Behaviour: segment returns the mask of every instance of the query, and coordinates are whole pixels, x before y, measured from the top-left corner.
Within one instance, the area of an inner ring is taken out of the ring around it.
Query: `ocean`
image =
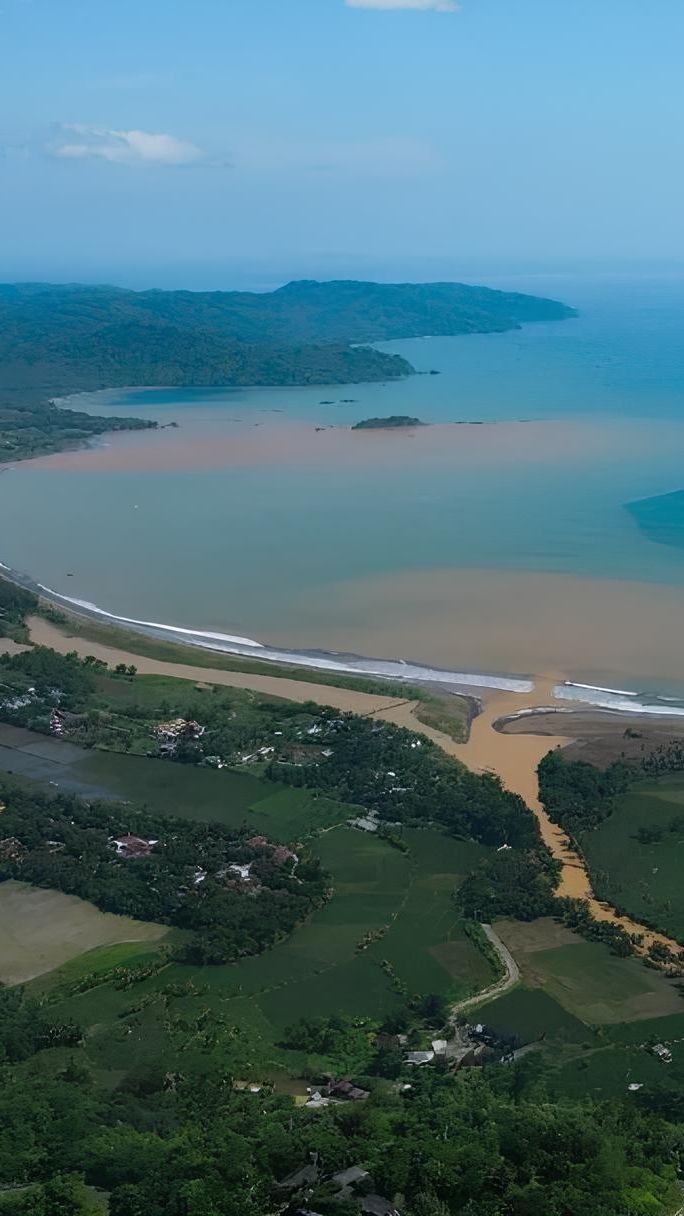
[[[579,308],[579,318],[500,334],[413,340],[382,345],[407,357],[422,374],[399,383],[288,389],[126,390],[79,396],[77,406],[101,413],[129,413],[178,424],[160,432],[112,436],[90,451],[64,454],[16,466],[0,475],[0,559],[64,596],[92,603],[117,616],[248,639],[251,645],[368,657],[374,671],[391,661],[522,681],[536,673],[643,695],[655,708],[684,696],[684,650],[679,641],[684,611],[684,412],[683,278],[586,280],[581,277],[519,279],[505,285],[556,297]],[[432,425],[410,433],[351,433],[350,426],[361,418],[409,413]]]

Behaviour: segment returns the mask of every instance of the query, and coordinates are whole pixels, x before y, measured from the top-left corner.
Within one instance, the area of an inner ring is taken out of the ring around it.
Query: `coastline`
[[[445,733],[422,723],[415,713],[419,703],[407,696],[406,700],[322,684],[312,684],[275,675],[250,674],[148,658],[135,653],[69,635],[44,618],[32,617],[28,621],[32,643],[47,646],[64,653],[74,650],[83,657],[91,653],[110,664],[133,663],[142,674],[169,675],[194,682],[213,683],[253,690],[303,703],[310,701],[385,721],[427,736],[447,754],[478,772],[493,772],[509,790],[520,795],[536,816],[541,836],[553,857],[562,864],[557,895],[585,901],[594,919],[618,925],[628,933],[642,936],[637,952],[643,955],[656,942],[679,954],[681,944],[632,920],[595,897],[586,866],[561,828],[550,820],[538,797],[537,765],[552,747],[569,747],[574,741],[572,735],[506,734],[500,728],[501,720],[538,707],[539,700],[549,709],[558,705],[554,692],[561,673],[549,673],[536,679],[530,690],[490,689],[482,704],[480,713],[472,720],[469,739],[461,744]],[[573,713],[565,705],[563,721],[571,725]]]

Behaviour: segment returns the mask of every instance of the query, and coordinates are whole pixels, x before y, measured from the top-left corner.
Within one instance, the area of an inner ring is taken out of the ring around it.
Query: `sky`
[[[615,261],[665,265],[684,260],[684,91],[680,82],[684,26],[684,0],[389,0],[0,0],[0,279],[100,280],[135,286],[232,287],[298,276],[448,277],[467,267],[568,267]]]

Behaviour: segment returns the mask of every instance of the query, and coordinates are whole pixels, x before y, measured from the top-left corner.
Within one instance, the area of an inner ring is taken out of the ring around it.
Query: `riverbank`
[[[572,741],[573,711],[568,712],[567,702],[558,700],[553,691],[562,679],[561,673],[549,673],[539,678],[529,692],[495,690],[485,696],[480,714],[472,721],[468,741],[460,744],[444,732],[422,723],[416,713],[419,703],[409,697],[404,699],[271,675],[233,671],[156,659],[70,634],[68,624],[62,628],[41,617],[30,617],[28,623],[32,643],[51,647],[61,653],[75,650],[81,657],[91,654],[116,667],[117,663],[134,664],[142,674],[169,675],[199,683],[216,683],[282,697],[301,703],[309,701],[366,716],[372,716],[427,736],[447,754],[458,759],[474,771],[493,771],[508,789],[520,795],[535,814],[543,841],[561,866],[557,895],[586,901],[595,919],[621,926],[627,933],[641,935],[641,954],[656,942],[679,954],[680,944],[618,913],[595,897],[584,860],[575,852],[566,833],[550,820],[539,799],[537,768],[544,755],[553,747],[567,747]],[[502,720],[541,705],[566,711],[558,720],[566,733],[554,735],[508,734],[499,729]],[[133,647],[135,635],[131,633],[128,644]],[[626,716],[625,725],[633,720]]]

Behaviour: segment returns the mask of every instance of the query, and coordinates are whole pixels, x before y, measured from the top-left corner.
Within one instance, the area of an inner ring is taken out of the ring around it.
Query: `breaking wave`
[[[534,687],[533,680],[477,673],[459,672],[411,663],[405,660],[383,660],[332,652],[277,649],[252,638],[218,632],[207,631],[126,617],[111,613],[90,602],[66,596],[42,584],[38,584],[37,589],[54,601],[78,608],[92,616],[133,628],[148,635],[221,653],[232,654],[296,666],[340,673],[382,677],[405,682],[435,683],[473,688],[488,688],[521,693],[531,692]]]
[[[644,715],[675,717],[684,717],[684,706],[672,703],[677,699],[656,697],[651,701],[644,699],[644,695],[630,690],[613,689],[571,682],[569,681],[554,687],[554,696],[560,700],[580,702],[616,712]]]

